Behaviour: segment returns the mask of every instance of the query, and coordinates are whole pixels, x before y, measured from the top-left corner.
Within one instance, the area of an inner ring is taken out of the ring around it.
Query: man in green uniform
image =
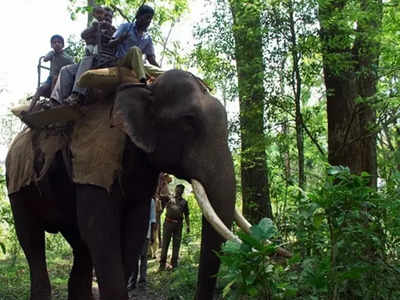
[[[166,265],[167,255],[168,250],[170,241],[172,236],[173,244],[172,255],[171,260],[171,264],[172,268],[176,268],[178,264],[179,250],[182,236],[183,220],[184,217],[186,222],[187,228],[187,233],[191,232],[190,231],[190,227],[189,214],[188,204],[186,200],[182,198],[184,190],[184,186],[180,184],[176,186],[174,199],[171,199],[166,205],[166,215],[164,224],[163,228],[163,232],[162,249],[160,261],[160,270],[164,270]]]

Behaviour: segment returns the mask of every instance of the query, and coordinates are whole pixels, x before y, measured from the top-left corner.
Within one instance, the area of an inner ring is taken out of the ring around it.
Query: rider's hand
[[[130,33],[126,32],[122,34],[119,38],[121,42],[125,40],[129,35],[129,34]]]
[[[45,55],[43,59],[45,63],[46,62],[50,60],[54,57],[55,53],[54,49],[53,51],[52,49],[50,52]]]

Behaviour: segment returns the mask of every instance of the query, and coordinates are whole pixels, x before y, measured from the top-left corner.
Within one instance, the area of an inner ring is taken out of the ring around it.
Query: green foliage
[[[8,259],[0,259],[0,300],[13,300],[28,299],[30,290],[30,280],[29,269],[25,259],[21,257],[14,262]],[[68,279],[72,260],[71,256],[64,259],[55,258],[52,256],[47,260],[49,276],[52,283],[52,299],[59,300],[67,299],[67,293]]]
[[[11,211],[10,206],[5,195],[6,190],[5,189],[5,176],[1,175],[0,178],[0,258],[7,254],[11,248],[15,249],[15,245],[13,242],[16,240],[15,235],[11,229],[14,224]]]
[[[221,259],[223,266],[220,276],[225,287],[223,293],[231,299],[385,299],[394,299],[400,297],[400,292],[397,283],[400,278],[400,264],[398,260],[400,247],[399,233],[400,223],[398,216],[400,201],[399,185],[390,191],[377,191],[369,187],[369,175],[364,173],[360,176],[352,175],[346,167],[329,167],[325,177],[320,179],[319,185],[310,192],[305,194],[300,203],[302,209],[287,221],[295,226],[290,228],[293,257],[285,263],[275,261],[272,255],[280,242],[277,234],[277,230],[270,220],[264,218],[258,225],[251,227],[251,234],[239,233],[242,243],[229,241],[224,245]],[[293,245],[294,236],[298,239]]]
[[[395,284],[399,279],[398,263],[396,259],[400,244],[396,241],[390,241],[391,236],[398,233],[399,226],[392,221],[398,217],[392,211],[397,208],[400,203],[400,197],[393,198],[393,194],[380,193],[369,187],[369,175],[364,173],[360,176],[352,175],[347,168],[339,167],[328,168],[326,178],[320,187],[309,193],[307,198],[303,202],[304,209],[298,219],[304,226],[297,227],[306,232],[297,235],[308,240],[302,243],[308,248],[301,265],[303,269],[299,276],[300,294],[308,294],[311,289],[313,296],[321,296],[327,299],[390,299],[398,297],[399,291]],[[396,252],[396,256],[388,255],[391,251]]]
[[[359,176],[351,175],[347,168],[336,167],[328,170],[328,175],[326,183],[314,193],[309,194],[316,211],[321,209],[324,215],[325,229],[329,237],[330,249],[329,247],[330,264],[326,274],[329,283],[328,290],[333,295],[331,299],[341,299],[349,295],[366,299],[386,299],[393,291],[393,282],[397,280],[395,271],[386,264],[386,253],[387,247],[385,234],[383,230],[388,219],[384,214],[388,206],[392,206],[396,201],[390,201],[368,186],[369,174],[363,174]],[[380,287],[385,283],[385,288]]]
[[[282,266],[274,262],[271,257],[276,251],[276,243],[268,242],[276,238],[277,230],[270,219],[265,218],[260,221],[258,225],[252,226],[250,234],[239,233],[242,243],[234,241],[229,241],[224,244],[220,257],[222,264],[222,271],[218,276],[227,283],[223,291],[223,298],[230,296],[226,299],[238,299],[244,295],[250,299],[270,299],[274,295],[280,295],[291,296],[295,295],[295,290],[279,283],[279,278],[280,274],[283,270]]]
[[[190,245],[190,247],[185,247],[189,245],[182,244],[179,265],[173,272],[169,271],[158,272],[158,261],[151,263],[149,272],[149,278],[151,278],[151,285],[152,289],[156,290],[158,295],[162,295],[163,298],[172,300],[189,299],[193,299],[195,294],[197,278],[197,269],[200,250],[199,245]],[[185,252],[189,250],[192,252]]]
[[[74,62],[77,63],[82,59],[85,54],[85,46],[84,41],[78,38],[74,35],[70,35],[67,40],[68,46],[65,50],[68,55],[74,58]]]

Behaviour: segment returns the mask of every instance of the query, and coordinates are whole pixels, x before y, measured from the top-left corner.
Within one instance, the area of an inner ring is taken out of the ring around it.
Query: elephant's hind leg
[[[30,268],[31,288],[31,293],[30,300],[51,300],[51,290],[49,278],[46,265],[45,254],[45,244],[44,227],[38,216],[34,214],[30,208],[29,201],[37,201],[38,204],[40,200],[30,197],[35,196],[40,197],[35,193],[29,194],[31,193],[21,191],[10,196],[11,206],[14,218],[16,231],[18,239],[27,259]]]
[[[62,230],[62,234],[71,246],[73,250],[73,255],[74,259],[68,283],[68,300],[93,300],[92,289],[92,271],[93,267],[90,255],[87,247],[80,238],[79,231],[70,231]]]

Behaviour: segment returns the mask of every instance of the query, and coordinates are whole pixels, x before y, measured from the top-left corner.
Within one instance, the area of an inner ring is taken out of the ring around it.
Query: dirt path
[[[140,286],[129,292],[129,300],[167,300],[167,296],[163,295],[160,295],[159,290],[158,292],[153,289],[152,286],[153,283],[152,280],[156,280],[154,275],[158,272],[159,264],[158,260],[154,259],[149,259],[148,262],[147,277],[148,283],[146,287],[144,288]],[[94,300],[99,300],[99,292],[96,280],[93,283],[93,292]]]
[[[166,298],[160,297],[161,296],[155,294],[150,288],[137,288],[128,294],[130,296],[129,300],[166,300]]]
[[[166,298],[158,296],[149,288],[136,288],[136,289],[129,293],[129,300],[165,300]],[[93,295],[95,300],[99,300],[99,292],[97,287],[93,287]]]

